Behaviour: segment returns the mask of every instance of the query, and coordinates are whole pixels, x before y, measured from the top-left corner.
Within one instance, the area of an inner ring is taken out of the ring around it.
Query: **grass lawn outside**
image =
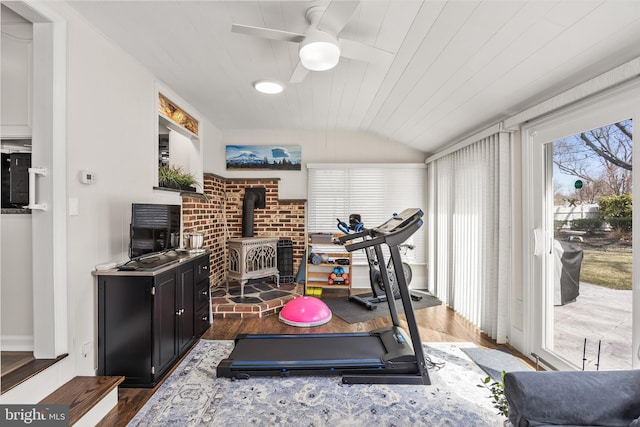
[[[632,290],[632,247],[600,248],[595,248],[585,245],[583,248],[583,259],[581,268],[580,281],[586,282],[616,290]]]

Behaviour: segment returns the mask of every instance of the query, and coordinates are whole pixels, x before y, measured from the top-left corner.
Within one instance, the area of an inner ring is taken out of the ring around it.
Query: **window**
[[[616,200],[623,203],[628,192],[633,193],[632,182],[637,180],[637,164],[631,173],[629,163],[633,164],[633,124],[637,125],[637,118],[640,114],[640,88],[637,79],[537,120],[530,121],[523,126],[523,209],[526,214],[523,218],[523,301],[525,305],[525,354],[535,353],[542,362],[560,370],[609,370],[638,368],[640,364],[640,324],[637,320],[637,305],[640,289],[637,285],[638,251],[633,249],[631,224],[623,218],[611,218],[615,223],[600,224],[596,216],[589,218],[590,203],[606,206],[606,198],[600,202],[602,196],[623,196]],[[578,327],[571,327],[574,319],[580,319]],[[631,213],[636,226],[638,211]],[[564,212],[563,216],[556,217],[556,212]]]
[[[373,227],[381,224],[393,215],[407,208],[420,208],[425,211],[425,192],[426,166],[422,164],[341,164],[337,165],[327,164],[309,164],[307,227],[308,231],[337,232],[337,218],[347,223],[349,215],[355,213],[360,214],[365,227]],[[416,248],[403,256],[409,262],[419,264],[425,262],[425,232],[414,234],[408,241]],[[364,251],[357,251],[353,255],[354,264],[367,265]]]

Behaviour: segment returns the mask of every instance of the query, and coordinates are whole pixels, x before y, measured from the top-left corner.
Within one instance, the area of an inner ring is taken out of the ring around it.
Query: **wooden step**
[[[32,351],[0,351],[0,373],[3,377],[8,374],[26,365],[35,360],[34,356]]]
[[[20,367],[5,374],[3,374],[0,380],[0,394],[5,393],[10,390],[28,380],[68,356],[68,354],[63,354],[54,359],[34,359]]]
[[[124,381],[125,376],[79,376],[72,379],[39,402],[41,404],[58,404],[69,405],[69,425],[74,425],[93,408],[112,392],[116,389],[116,404],[117,402],[117,386]]]

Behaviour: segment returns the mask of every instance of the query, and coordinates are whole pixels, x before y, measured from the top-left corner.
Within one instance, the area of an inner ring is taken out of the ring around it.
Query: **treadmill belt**
[[[234,349],[229,357],[234,368],[249,367],[255,368],[286,367],[293,368],[297,367],[328,366],[378,366],[385,363],[381,360],[386,350],[379,337],[366,335],[354,336],[303,336],[294,339],[283,337],[273,337],[257,338],[253,335],[251,338],[238,340]]]

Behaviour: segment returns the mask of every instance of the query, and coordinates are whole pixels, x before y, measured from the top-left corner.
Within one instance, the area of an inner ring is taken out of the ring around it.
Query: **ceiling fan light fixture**
[[[300,61],[304,67],[312,71],[323,71],[331,69],[337,65],[340,57],[340,49],[337,44],[329,41],[312,41],[308,43],[302,43],[299,52]]]
[[[253,83],[254,88],[259,92],[266,94],[278,94],[282,92],[284,88],[283,85],[275,81],[265,80],[261,80]]]

